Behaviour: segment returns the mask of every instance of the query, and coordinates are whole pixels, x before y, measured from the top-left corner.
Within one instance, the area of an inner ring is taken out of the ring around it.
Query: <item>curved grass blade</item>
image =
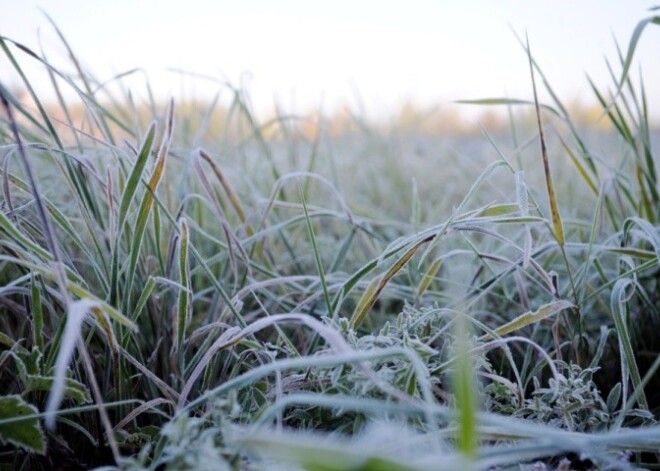
[[[85,299],[71,303],[67,318],[65,330],[56,360],[53,387],[49,395],[45,411],[46,413],[46,427],[51,430],[55,427],[55,414],[60,404],[64,394],[66,372],[74,351],[77,342],[80,336],[81,327],[88,312],[93,308],[98,308],[98,304],[91,300]]]
[[[660,25],[660,16],[652,16],[640,21],[635,28],[628,44],[628,49],[623,66],[617,89],[614,96],[618,96],[622,89],[627,79],[637,45],[645,28],[650,24]]]
[[[221,171],[218,165],[213,160],[209,154],[202,149],[198,149],[198,153],[211,167],[213,172],[220,183],[232,206],[240,221],[246,225],[246,232],[248,236],[252,236],[255,232],[248,223],[247,218],[238,198]]]
[[[642,381],[637,365],[632,345],[627,323],[628,312],[627,303],[634,293],[635,281],[629,278],[618,279],[613,288],[610,301],[610,306],[614,320],[619,342],[621,359],[623,396],[623,403],[625,404],[628,398],[628,381],[631,380],[638,398],[639,405],[645,410],[649,410],[649,405],[643,390]],[[626,291],[630,288],[630,293]]]
[[[650,224],[647,220],[637,217],[631,217],[624,222],[623,231],[623,241],[627,240],[633,225],[637,225],[642,231],[653,247],[658,265],[660,265],[660,236],[656,228]]]

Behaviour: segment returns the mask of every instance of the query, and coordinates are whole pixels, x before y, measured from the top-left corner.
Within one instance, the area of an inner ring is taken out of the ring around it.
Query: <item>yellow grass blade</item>
[[[540,109],[534,76],[534,72],[530,47],[527,41],[527,49],[530,67],[533,89],[535,107],[539,132],[546,184],[550,207],[554,233],[556,239],[559,245],[563,247],[565,241],[563,225],[559,210],[553,183],[549,163],[549,159],[541,120]]]
[[[567,300],[556,300],[541,306],[535,312],[529,311],[522,314],[511,321],[495,329],[494,332],[499,336],[503,336],[520,329],[528,325],[535,323],[552,316],[566,309],[576,307],[573,303]],[[486,334],[480,337],[480,340],[485,341],[492,339],[492,335]]]
[[[390,268],[381,279],[376,288],[369,296],[366,300],[361,300],[353,314],[350,321],[351,328],[355,328],[359,326],[368,312],[374,304],[387,284],[401,269],[409,261],[419,248],[422,245],[428,241],[425,239],[418,242],[406,251]],[[371,285],[367,290],[371,289]]]

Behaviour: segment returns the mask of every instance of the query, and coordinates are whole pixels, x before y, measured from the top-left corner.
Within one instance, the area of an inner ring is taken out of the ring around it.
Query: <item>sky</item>
[[[302,112],[317,108],[328,113],[342,106],[361,107],[373,117],[393,112],[407,100],[419,106],[443,106],[455,100],[494,97],[532,98],[527,57],[516,36],[528,35],[533,55],[557,92],[566,102],[575,99],[588,103],[592,96],[586,80],[587,73],[598,85],[609,86],[606,58],[616,63],[615,39],[625,48],[638,21],[649,16],[653,1],[591,0],[410,0],[403,2],[344,0],[326,1],[280,0],[274,1],[242,0],[0,0],[0,34],[46,54],[51,62],[66,71],[73,71],[64,49],[43,11],[54,20],[85,67],[102,82],[137,67],[142,71],[126,79],[126,84],[136,96],[145,96],[145,78],[159,98],[208,98],[224,88],[216,81],[194,78],[171,69],[184,70],[213,77],[247,89],[257,110],[267,111],[276,105],[289,112]],[[660,28],[651,25],[641,39],[633,72],[637,75],[640,65],[651,103],[660,103],[660,64],[658,57]],[[42,68],[16,48],[12,48],[40,94],[48,98],[51,88]],[[20,83],[3,56],[0,60],[0,81],[13,87]]]

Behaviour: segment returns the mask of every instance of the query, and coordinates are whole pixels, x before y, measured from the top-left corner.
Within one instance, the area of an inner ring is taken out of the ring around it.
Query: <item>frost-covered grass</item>
[[[629,45],[612,67],[612,88],[593,90],[613,131],[608,133],[577,124],[530,58],[537,86],[544,87],[551,99],[535,109],[533,100],[484,99],[471,104],[509,106],[514,113],[508,133],[483,129],[480,136],[432,136],[395,128],[385,132],[355,118],[340,133],[324,118],[256,120],[244,91],[220,87],[232,106],[136,103],[131,94],[113,95],[81,71],[75,78],[49,67],[56,92],[74,88],[80,101],[45,105],[31,90],[30,77],[23,77],[29,100],[21,100],[1,86],[0,149],[3,202],[0,223],[0,463],[11,470],[106,466],[128,469],[303,469],[315,470],[516,469],[625,469],[659,467],[660,431],[660,343],[656,334],[660,321],[660,193],[644,83],[633,83],[627,75],[644,26],[660,22],[655,16],[640,23]],[[24,60],[46,60],[4,37],[0,46],[18,75]],[[519,109],[540,117],[540,124],[516,118]]]

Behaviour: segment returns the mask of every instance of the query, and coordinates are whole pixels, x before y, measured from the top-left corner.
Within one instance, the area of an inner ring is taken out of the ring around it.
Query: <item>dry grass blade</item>
[[[563,247],[564,243],[564,230],[555,192],[551,174],[547,149],[541,118],[540,109],[534,76],[534,70],[529,42],[527,40],[527,50],[530,68],[536,114],[539,133],[546,185],[555,237],[559,245]]]
[[[375,303],[382,292],[388,283],[407,263],[413,256],[421,246],[429,240],[425,239],[418,242],[408,249],[390,268],[380,280],[375,288],[371,285],[367,292],[369,294],[368,298],[361,300],[358,305],[350,320],[350,326],[354,329],[360,326],[369,311]]]
[[[569,309],[576,306],[572,302],[565,300],[557,300],[539,307],[539,309],[533,312],[527,312],[522,314],[506,324],[500,326],[493,331],[499,336],[507,335],[528,325],[533,324],[559,313],[565,309]],[[486,341],[494,337],[490,334],[486,334],[480,337],[480,340]]]
[[[219,167],[213,160],[209,154],[202,149],[199,149],[199,154],[211,167],[215,175],[232,205],[233,208],[242,223],[246,225],[246,232],[248,236],[252,236],[254,232],[251,226],[247,223],[247,219],[244,211],[235,193],[227,181]]]
[[[442,264],[442,258],[438,258],[433,261],[429,267],[423,275],[417,289],[416,294],[418,298],[422,296],[426,291],[435,278]]]

